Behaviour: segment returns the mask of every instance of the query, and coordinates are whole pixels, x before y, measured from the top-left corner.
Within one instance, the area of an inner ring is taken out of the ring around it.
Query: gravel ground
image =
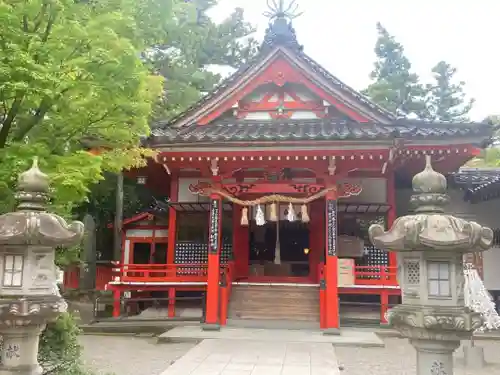
[[[148,338],[129,336],[112,336],[82,335],[79,340],[84,348],[84,359],[88,367],[96,371],[98,375],[136,375],[140,374],[149,375],[160,375],[174,361],[183,355],[195,345],[188,343],[162,344],[156,344],[156,338]]]
[[[340,374],[345,375],[387,375],[391,374],[406,375],[415,375],[416,371],[416,356],[415,351],[406,339],[389,338],[384,340],[386,345],[385,348],[363,348],[337,347],[335,350],[340,364],[344,366],[344,371]],[[496,341],[488,341],[482,340],[476,342],[476,345],[484,347],[486,360],[488,364],[483,370],[473,370],[465,371],[463,365],[463,356],[462,348],[459,348],[456,353],[455,370],[455,375],[500,375],[500,342]]]
[[[84,358],[88,366],[97,371],[97,375],[135,375],[139,374],[150,375],[160,375],[171,363],[179,358],[192,348],[194,344],[186,343],[164,344],[156,344],[156,339],[130,336],[102,336],[82,335],[81,342],[84,347]],[[336,354],[340,364],[344,366],[343,375],[415,375],[415,351],[405,339],[387,338],[385,340],[386,348],[365,348],[339,347],[335,348]],[[463,357],[461,348],[457,350],[456,356],[455,375],[500,375],[500,341],[493,341],[479,340],[476,345],[484,347],[486,360],[489,364],[482,370],[475,370],[465,371],[463,367]]]

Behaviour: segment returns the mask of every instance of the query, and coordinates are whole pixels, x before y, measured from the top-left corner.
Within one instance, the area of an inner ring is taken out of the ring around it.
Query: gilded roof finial
[[[284,0],[267,0],[267,4],[270,10],[264,12],[264,16],[269,17],[270,23],[265,35],[263,45],[261,46],[261,50],[268,51],[279,45],[293,50],[302,51],[302,46],[298,43],[295,32],[291,24],[292,20],[300,16],[303,12],[297,13],[298,5],[296,4],[296,0],[292,0],[286,5]]]
[[[286,18],[292,20],[298,17],[304,13],[302,12],[297,13],[298,5],[295,0],[291,0],[289,4],[285,6],[285,0],[267,0],[267,5],[269,9],[268,11],[264,12],[264,16],[268,17],[272,21],[277,18]]]

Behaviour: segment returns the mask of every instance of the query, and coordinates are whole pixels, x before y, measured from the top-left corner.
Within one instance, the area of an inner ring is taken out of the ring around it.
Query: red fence
[[[113,270],[114,265],[110,261],[110,263],[96,265],[96,279],[95,290],[105,290],[107,284],[112,281],[115,274]],[[64,276],[63,283],[65,289],[78,289],[80,282],[80,271],[81,269],[79,265],[74,265],[66,268],[64,272]]]

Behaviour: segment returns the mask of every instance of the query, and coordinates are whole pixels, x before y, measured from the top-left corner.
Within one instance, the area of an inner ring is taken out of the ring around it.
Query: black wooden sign
[[[216,199],[211,200],[210,217],[209,241],[209,253],[215,254],[218,252],[219,242],[220,213],[220,200]]]
[[[336,200],[328,200],[327,205],[327,250],[328,256],[335,256],[337,252],[336,250],[337,228],[337,204]]]

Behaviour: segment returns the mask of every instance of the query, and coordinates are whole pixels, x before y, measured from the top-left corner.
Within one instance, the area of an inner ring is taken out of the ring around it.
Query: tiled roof
[[[500,175],[500,168],[461,168],[459,171],[453,174],[453,182],[458,185],[482,185],[490,183],[493,181],[497,181]]]
[[[179,121],[224,92],[224,90],[231,86],[244,77],[247,72],[254,66],[264,59],[278,47],[284,47],[293,52],[295,57],[307,65],[314,71],[319,74],[334,87],[338,88],[359,101],[384,117],[388,119],[395,119],[396,117],[390,112],[377,105],[361,94],[335,77],[314,60],[303,52],[302,48],[297,41],[294,29],[290,24],[283,25],[281,19],[276,19],[274,23],[269,26],[259,52],[255,57],[240,67],[237,71],[224,80],[212,91],[203,97],[174,118],[168,120],[156,122],[153,126],[155,128],[165,128]],[[280,29],[285,26],[285,30]]]
[[[461,168],[459,171],[451,175],[451,182],[456,186],[458,186],[465,190],[464,200],[473,203],[492,200],[500,197],[500,168]]]
[[[406,139],[423,139],[483,136],[488,137],[491,132],[488,126],[481,124],[446,124],[420,123],[408,121],[398,121],[390,125],[375,123],[361,123],[346,121],[317,119],[319,120],[255,121],[218,121],[205,125],[195,125],[179,128],[166,127],[153,129],[153,133],[149,140],[153,144],[212,142],[280,141],[309,140],[348,140],[352,139],[363,140],[391,138],[396,137]]]

